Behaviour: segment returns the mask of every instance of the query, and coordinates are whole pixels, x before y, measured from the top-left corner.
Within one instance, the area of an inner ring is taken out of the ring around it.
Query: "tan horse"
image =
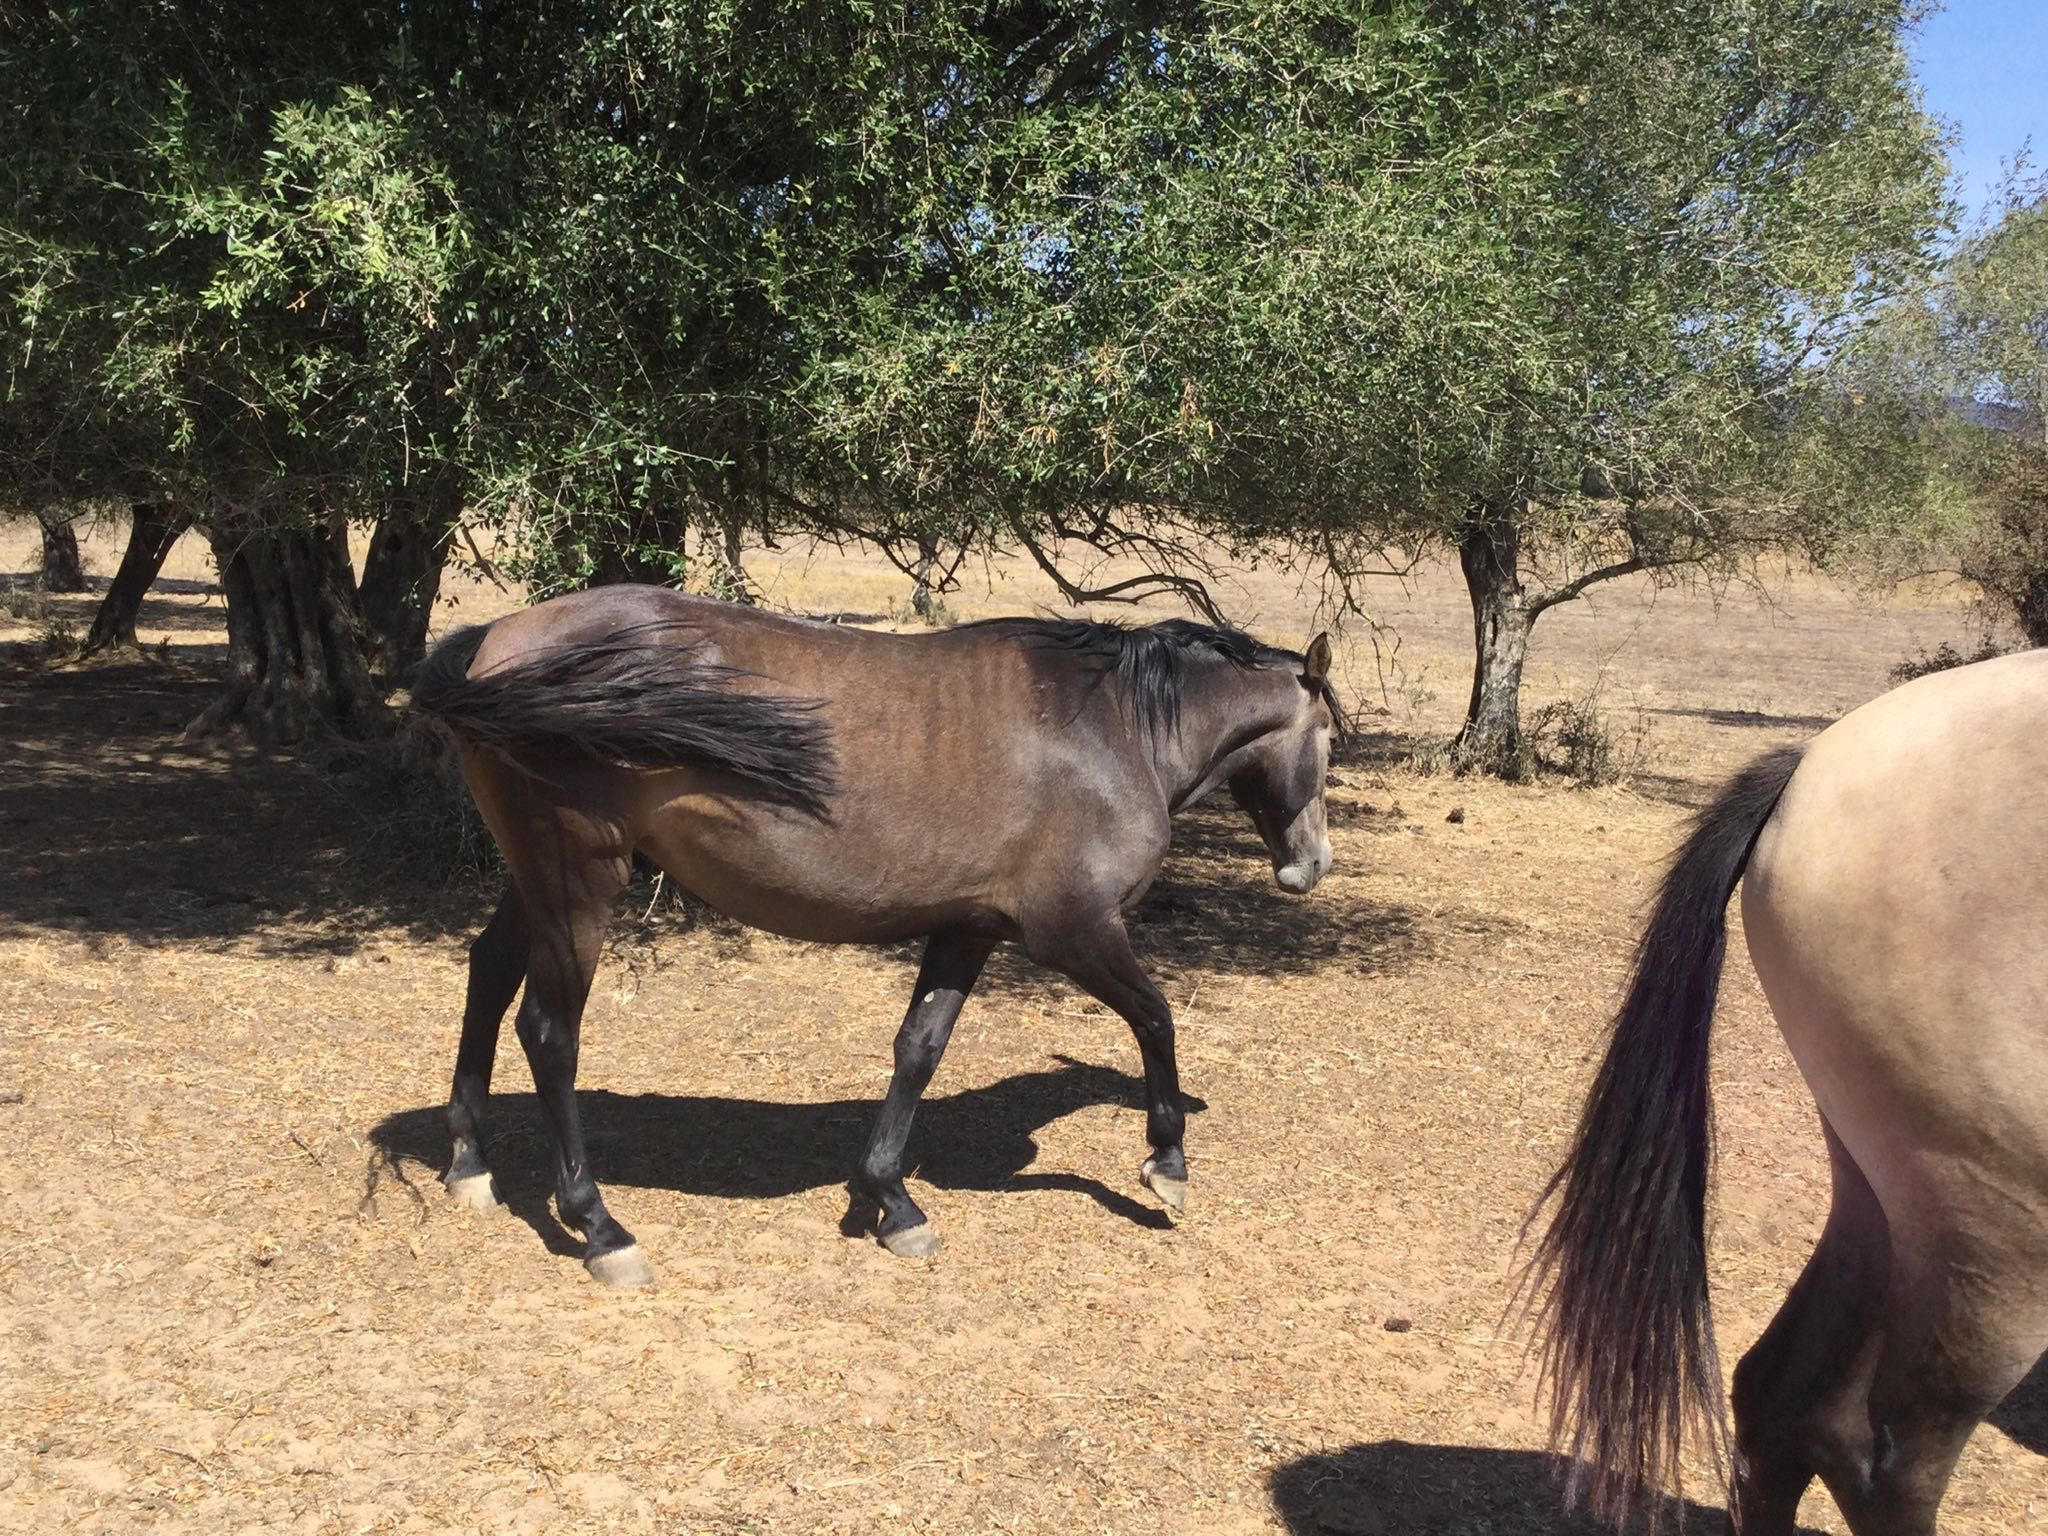
[[[812,623],[651,587],[616,586],[559,598],[445,641],[421,667],[412,702],[456,737],[473,797],[505,856],[512,886],[475,946],[450,1108],[450,1194],[476,1205],[498,1198],[482,1152],[484,1111],[501,1018],[525,982],[516,1023],[557,1148],[557,1210],[586,1237],[586,1267],[608,1284],[652,1278],[630,1234],[607,1212],[588,1164],[574,1091],[581,1015],[612,906],[639,852],[704,902],[748,925],[811,942],[929,942],[895,1052],[895,1075],[852,1185],[882,1244],[902,1256],[930,1254],[938,1240],[902,1180],[911,1116],[993,946],[1013,941],[1108,1004],[1131,1025],[1144,1063],[1150,1147],[1140,1178],[1172,1210],[1185,1203],[1184,1117],[1170,1008],[1131,952],[1123,915],[1151,883],[1168,848],[1172,815],[1217,787],[1228,788],[1262,834],[1282,888],[1303,895],[1330,867],[1323,792],[1336,717],[1324,636],[1304,656],[1260,644],[1239,632],[1174,620],[1140,629],[1076,621],[998,620],[925,635],[891,635]]]
[[[1702,814],[1663,887],[1571,1153],[1550,1187],[1559,1203],[1538,1254],[1555,1433],[1584,1466],[1595,1508],[1619,1519],[1675,1474],[1682,1424],[1695,1413],[1717,1442],[1724,1407],[1707,1295],[1703,1232],[1709,1154],[1708,1039],[1722,959],[1726,900],[1741,880],[1747,946],[1781,1031],[1819,1107],[1833,1171],[1833,1206],[1815,1251],[1775,1319],[1735,1370],[1731,1526],[1746,1536],[1790,1534],[1801,1493],[1819,1476],[1858,1536],[1931,1536],[1952,1470],[1972,1430],[2048,1349],[2048,652],[2033,652],[1921,678],[1857,710],[1807,745],[1754,763]]]

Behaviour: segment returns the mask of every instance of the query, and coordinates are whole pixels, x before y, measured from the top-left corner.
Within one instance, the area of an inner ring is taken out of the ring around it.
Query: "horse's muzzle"
[[[1311,858],[1275,865],[1276,880],[1282,889],[1297,895],[1306,895],[1311,891],[1332,866],[1334,855],[1329,841],[1325,838]]]

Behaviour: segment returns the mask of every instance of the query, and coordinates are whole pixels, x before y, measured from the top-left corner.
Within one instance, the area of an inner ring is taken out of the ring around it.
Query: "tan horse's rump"
[[[1619,1518],[1675,1476],[1680,1426],[1690,1411],[1712,1434],[1721,1419],[1720,1375],[1707,1304],[1703,1231],[1708,1155],[1707,1049],[1729,897],[1740,880],[1747,945],[1778,1024],[1820,1110],[1833,1170],[1833,1206],[1816,1250],[1780,1312],[1735,1370],[1731,1516],[1745,1536],[1791,1533],[1801,1493],[1819,1476],[1858,1536],[1930,1536],[1951,1471],[1971,1431],[2048,1348],[2048,651],[2032,652],[1917,679],[1849,715],[1799,752],[1774,753],[1740,776],[1699,819],[1662,890],[1572,1151],[1551,1189],[1559,1202],[1536,1259],[1557,1436],[1586,1463],[1581,1479],[1599,1510]]]

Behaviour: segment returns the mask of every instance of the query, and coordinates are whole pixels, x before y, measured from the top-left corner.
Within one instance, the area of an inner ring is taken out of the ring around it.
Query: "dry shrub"
[[[1982,589],[1989,605],[2012,619],[2032,646],[2048,645],[2048,453],[2033,444],[2015,448],[2010,461],[1989,488],[1990,514],[1983,531],[1961,561],[1962,572]]]
[[[1966,654],[1958,650],[1951,642],[1944,641],[1931,651],[1921,648],[1911,656],[1902,659],[1891,668],[1889,674],[1894,683],[1902,683],[1930,674],[1995,658],[2006,653],[2006,649],[1987,637],[1974,652]]]
[[[27,585],[10,585],[0,588],[0,615],[14,621],[41,626],[49,622],[51,609],[47,596],[39,586]]]
[[[450,883],[495,884],[506,877],[502,857],[464,783],[454,751],[438,731],[415,720],[393,738],[329,763],[329,778],[336,792],[358,813],[364,831],[358,850],[378,863]]]
[[[1512,783],[1531,783],[1546,779],[1562,779],[1585,788],[1618,783],[1641,771],[1648,759],[1648,724],[1640,708],[1632,724],[1618,730],[1599,706],[1597,692],[1577,700],[1559,700],[1542,705],[1526,718],[1514,742],[1488,762],[1459,761],[1454,739],[1431,740],[1418,747],[1408,761],[1415,771],[1430,776],[1448,772],[1485,774]]]
[[[1521,777],[1561,776],[1582,787],[1593,787],[1616,783],[1641,770],[1647,758],[1647,725],[1639,710],[1633,725],[1617,732],[1592,696],[1580,701],[1560,700],[1542,706],[1525,725],[1520,742],[1520,755],[1526,765]]]

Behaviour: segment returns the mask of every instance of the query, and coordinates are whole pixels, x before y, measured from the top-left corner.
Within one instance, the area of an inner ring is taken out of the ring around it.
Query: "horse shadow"
[[[1561,1459],[1539,1452],[1386,1440],[1290,1461],[1273,1471],[1269,1487],[1275,1512],[1291,1536],[1559,1536],[1612,1536],[1613,1529],[1582,1512],[1567,1512]],[[1718,1508],[1666,1495],[1651,1519],[1632,1523],[1629,1530],[1720,1530],[1723,1516]],[[1798,1536],[1819,1536],[1803,1526]]]
[[[726,1199],[770,1200],[847,1183],[881,1104],[880,1098],[802,1103],[657,1092],[626,1094],[599,1089],[578,1091],[592,1166],[602,1184]],[[1171,1223],[1163,1212],[1098,1180],[1070,1173],[1028,1173],[1038,1154],[1035,1132],[1082,1109],[1112,1104],[1143,1112],[1143,1080],[1107,1067],[1058,1056],[1057,1068],[1021,1073],[985,1087],[926,1097],[920,1104],[907,1169],[937,1189],[1006,1192],[1061,1191],[1085,1194],[1111,1213],[1142,1227],[1165,1230]],[[492,1094],[489,1112],[489,1159],[505,1203],[557,1254],[580,1255],[582,1246],[557,1222],[550,1205],[554,1182],[552,1141],[534,1093]],[[409,1161],[443,1169],[450,1153],[444,1106],[437,1104],[394,1112],[372,1128],[369,1182],[374,1189],[379,1170]],[[849,1208],[841,1229],[850,1237],[866,1233],[871,1209],[849,1190]],[[1207,1108],[1203,1099],[1183,1095],[1190,1113]]]
[[[1988,1417],[1988,1421],[2021,1447],[2041,1456],[2048,1457],[2048,1354],[2044,1354],[2029,1373]]]

